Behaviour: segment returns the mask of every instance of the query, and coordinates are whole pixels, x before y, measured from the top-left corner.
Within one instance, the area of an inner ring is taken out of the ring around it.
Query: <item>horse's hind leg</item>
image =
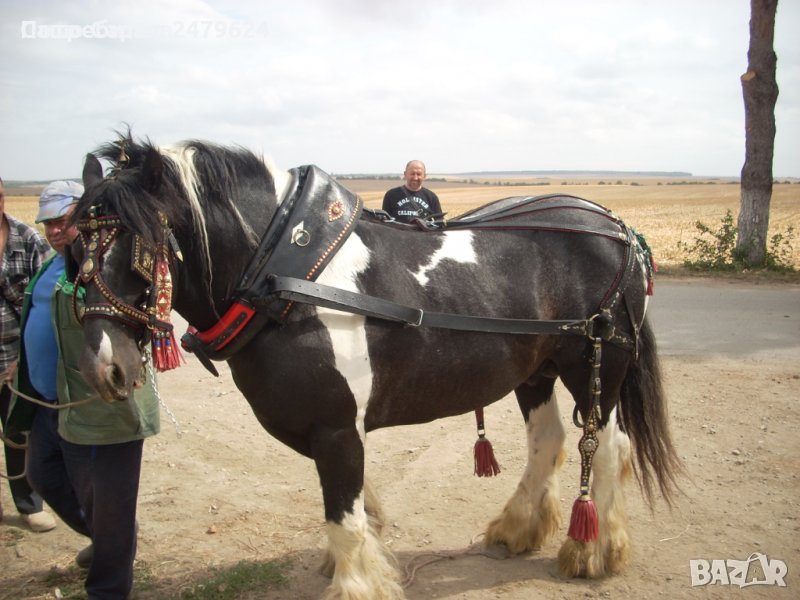
[[[542,376],[538,376],[515,390],[519,405],[525,418],[528,447],[528,461],[523,475],[515,491],[500,514],[488,526],[485,537],[486,546],[505,544],[513,554],[539,549],[544,541],[557,532],[561,522],[559,485],[557,472],[564,460],[564,446],[565,432],[560,417],[554,391],[555,379]]]
[[[598,448],[593,458],[591,494],[597,509],[599,524],[599,539],[591,542],[581,542],[568,538],[561,548],[558,557],[560,570],[569,577],[581,576],[594,578],[620,572],[629,560],[630,544],[625,508],[623,484],[629,477],[632,470],[629,438],[620,428],[617,422],[617,408],[610,411],[607,424],[597,432]]]
[[[325,506],[326,526],[329,542],[328,553],[334,565],[332,582],[326,594],[327,599],[367,600],[380,599],[397,600],[405,597],[398,580],[398,571],[390,554],[373,527],[372,518],[365,506],[365,493],[363,480],[364,448],[356,427],[347,430],[327,431],[315,436],[312,445],[312,451],[320,478]]]

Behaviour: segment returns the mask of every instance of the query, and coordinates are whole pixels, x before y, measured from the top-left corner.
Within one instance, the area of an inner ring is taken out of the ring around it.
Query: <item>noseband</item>
[[[173,288],[170,267],[171,252],[167,240],[172,241],[174,237],[164,216],[160,219],[164,228],[164,242],[155,247],[145,242],[140,235],[134,234],[131,269],[148,283],[147,300],[137,307],[124,301],[106,284],[101,272],[104,257],[113,245],[122,227],[122,220],[117,216],[96,216],[94,207],[90,207],[88,218],[79,220],[77,227],[85,253],[76,278],[72,298],[73,313],[81,324],[85,318],[106,318],[116,320],[143,333],[139,345],[141,350],[149,339],[152,343],[154,364],[158,370],[162,371],[177,367],[183,359],[174,338],[173,326],[170,322],[171,305]],[[86,287],[90,282],[94,284],[105,301],[80,307],[78,301],[79,283]],[[172,242],[173,247],[177,247],[176,242]],[[175,254],[180,259],[179,250]]]

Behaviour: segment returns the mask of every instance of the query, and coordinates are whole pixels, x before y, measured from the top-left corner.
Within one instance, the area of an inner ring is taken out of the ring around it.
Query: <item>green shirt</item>
[[[83,329],[76,318],[72,306],[73,284],[62,274],[54,289],[52,303],[52,318],[59,354],[57,377],[58,403],[63,404],[80,401],[93,396],[97,398],[92,402],[59,410],[59,433],[63,439],[76,444],[97,445],[121,443],[148,437],[160,431],[160,417],[158,401],[155,390],[154,372],[151,363],[147,364],[148,374],[145,385],[134,391],[133,399],[108,403],[99,398],[95,390],[88,385],[80,373],[80,359],[84,345]],[[37,406],[23,399],[14,397],[9,412],[7,434],[29,430]],[[23,343],[16,375],[16,388],[22,393],[39,398],[28,379],[27,361],[28,353]],[[31,292],[37,281],[37,276],[31,282],[26,290],[22,313],[21,327],[24,331],[30,301]],[[78,302],[82,305],[85,291],[79,287]],[[45,407],[37,410],[50,410]]]

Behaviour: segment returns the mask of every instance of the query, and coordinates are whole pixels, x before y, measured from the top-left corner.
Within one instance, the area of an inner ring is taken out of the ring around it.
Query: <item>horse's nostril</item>
[[[123,370],[118,366],[114,364],[108,367],[107,372],[109,381],[114,388],[120,388],[124,386],[125,379]]]

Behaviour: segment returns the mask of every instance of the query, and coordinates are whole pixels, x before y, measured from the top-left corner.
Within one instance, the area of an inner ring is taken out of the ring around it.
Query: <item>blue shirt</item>
[[[63,255],[57,255],[39,278],[32,292],[31,303],[25,324],[24,335],[25,350],[28,357],[29,378],[32,385],[44,398],[53,402],[57,399],[56,373],[58,358],[58,348],[52,323],[51,302],[57,280],[66,268]]]

